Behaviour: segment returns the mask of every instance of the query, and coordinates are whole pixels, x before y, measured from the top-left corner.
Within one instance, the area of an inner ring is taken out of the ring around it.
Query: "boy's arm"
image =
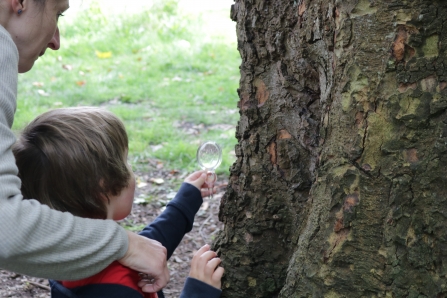
[[[180,188],[175,198],[169,203],[163,213],[156,218],[153,222],[144,228],[140,235],[159,241],[167,250],[167,258],[169,259],[172,254],[181,241],[185,234],[192,230],[195,215],[203,202],[201,192],[194,186],[188,183],[183,183]]]
[[[184,287],[179,298],[219,298],[221,295],[221,290],[194,278],[188,277],[186,280]]]

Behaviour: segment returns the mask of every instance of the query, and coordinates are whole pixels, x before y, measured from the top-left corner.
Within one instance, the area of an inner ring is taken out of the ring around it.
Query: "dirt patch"
[[[203,203],[195,218],[193,230],[185,236],[180,244],[168,262],[171,278],[169,283],[164,290],[166,298],[178,298],[183,287],[184,282],[189,273],[190,262],[194,253],[202,246],[207,243],[211,244],[218,231],[222,229],[223,225],[218,220],[217,216],[219,208],[220,200],[223,195],[227,182],[226,177],[219,177],[216,186],[218,186],[218,192],[214,195],[213,199],[205,198]],[[121,222],[122,225],[132,226],[136,230],[140,230],[143,226],[152,221],[163,211],[166,204],[172,197],[186,174],[174,171],[169,172],[159,171],[154,171],[150,175],[146,174],[137,173],[137,187],[135,196],[137,202],[142,202],[149,198],[151,199],[146,203],[135,203],[133,207],[132,212],[126,219]],[[44,279],[22,275],[0,269],[0,297],[27,297],[46,298],[50,297],[48,281]]]

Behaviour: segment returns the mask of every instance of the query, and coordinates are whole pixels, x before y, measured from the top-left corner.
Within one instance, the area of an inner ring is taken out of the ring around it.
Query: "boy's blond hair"
[[[127,167],[126,152],[128,145],[128,138],[123,123],[114,115],[105,109],[90,107],[76,107],[51,110],[39,116],[24,129],[13,149],[22,182],[22,193],[27,200],[33,198],[57,210],[66,211],[81,217],[106,219],[107,215],[107,205],[108,195],[118,195],[128,184],[131,173]]]

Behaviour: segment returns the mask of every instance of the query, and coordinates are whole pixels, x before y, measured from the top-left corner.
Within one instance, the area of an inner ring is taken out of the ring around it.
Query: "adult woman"
[[[57,18],[70,6],[68,0],[0,0],[0,267],[9,270],[31,275],[56,279],[76,279],[83,278],[98,272],[117,259],[126,266],[149,275],[156,281],[151,284],[145,284],[142,290],[154,292],[164,287],[169,279],[166,263],[166,249],[156,242],[125,231],[112,221],[93,222],[93,220],[74,217],[67,213],[57,212],[39,204],[35,200],[23,201],[20,192],[20,181],[17,176],[17,169],[10,147],[16,140],[11,130],[16,106],[18,72],[25,72],[31,69],[35,61],[44,54],[47,48],[58,50],[60,46]]]

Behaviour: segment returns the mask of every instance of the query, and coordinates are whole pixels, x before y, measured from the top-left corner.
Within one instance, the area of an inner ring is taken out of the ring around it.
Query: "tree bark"
[[[220,219],[226,226],[213,245],[221,255],[226,272],[223,283],[223,297],[441,297],[447,296],[447,59],[447,1],[417,0],[398,1],[354,0],[236,0],[231,10],[231,18],[237,22],[238,48],[242,58],[239,94],[240,119],[237,129],[236,161],[230,170],[230,182],[221,204]]]

